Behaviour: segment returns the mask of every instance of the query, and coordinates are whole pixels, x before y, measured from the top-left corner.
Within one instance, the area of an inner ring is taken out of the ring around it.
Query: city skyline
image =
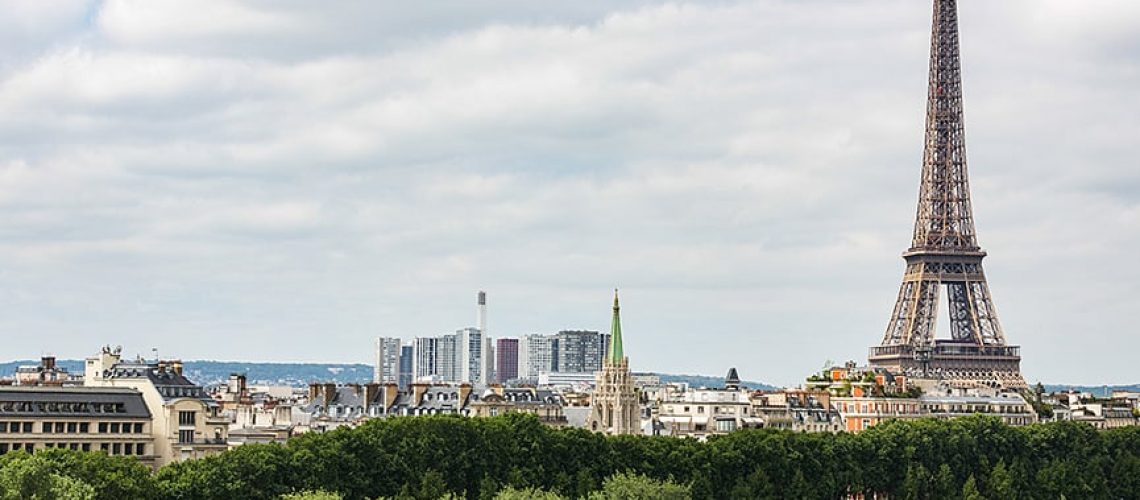
[[[268,13],[245,3],[225,3],[224,22],[171,2],[15,2],[0,31],[0,259],[2,359],[24,359],[44,353],[83,359],[93,345],[120,344],[190,359],[371,363],[374,338],[432,336],[474,325],[470,305],[475,290],[487,290],[490,338],[574,330],[608,330],[608,289],[621,287],[626,349],[632,370],[717,375],[735,365],[745,378],[789,386],[830,360],[862,360],[882,334],[898,284],[898,258],[910,239],[922,149],[929,6],[926,2],[870,1],[768,1],[662,5],[648,1],[616,10],[601,2],[547,8],[512,2],[428,17],[417,6],[378,3],[331,11],[296,3]],[[970,170],[979,237],[1005,330],[1022,348],[1022,371],[1029,382],[1135,383],[1129,363],[1140,344],[1130,313],[1140,304],[1140,271],[1121,265],[1140,241],[1140,178],[1129,148],[1140,127],[1133,89],[1140,85],[1140,4],[1119,0],[1082,4],[1022,1],[961,3]]]

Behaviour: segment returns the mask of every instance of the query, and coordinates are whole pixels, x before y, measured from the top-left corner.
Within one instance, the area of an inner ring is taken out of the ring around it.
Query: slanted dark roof
[[[725,381],[726,386],[739,386],[740,380],[738,373],[735,367],[732,367],[728,372]]]
[[[208,395],[202,387],[191,381],[181,374],[169,369],[160,371],[156,365],[144,362],[121,362],[116,364],[104,373],[104,379],[117,379],[144,378],[149,380],[168,404],[172,400],[184,398],[197,399],[211,405],[217,404],[215,400]]]
[[[35,416],[44,417],[103,417],[109,415],[127,418],[150,418],[151,414],[147,408],[141,393],[134,389],[122,388],[74,387],[46,387],[42,386],[24,387],[0,387],[0,417],[11,417]]]

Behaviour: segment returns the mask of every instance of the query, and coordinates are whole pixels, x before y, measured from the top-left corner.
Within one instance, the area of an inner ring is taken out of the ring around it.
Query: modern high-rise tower
[[[398,383],[400,367],[401,346],[401,342],[400,338],[380,337],[376,341],[376,360],[374,368],[374,375],[373,382],[378,383]]]
[[[1020,347],[1008,345],[1001,328],[982,266],[986,254],[977,244],[972,211],[966,157],[957,4],[956,0],[935,0],[931,46],[925,140],[920,191],[912,245],[904,254],[906,268],[896,304],[880,346],[871,349],[869,363],[920,378],[938,379],[959,387],[1025,388],[1026,384],[1020,372]],[[936,339],[939,296],[944,289],[948,300],[950,339]]]
[[[494,352],[496,362],[495,375],[495,380],[499,383],[505,383],[513,380],[519,378],[519,340],[515,338],[500,338],[496,340]]]

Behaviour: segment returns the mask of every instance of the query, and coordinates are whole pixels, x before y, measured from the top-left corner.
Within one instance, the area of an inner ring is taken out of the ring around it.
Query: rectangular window
[[[9,452],[9,445],[6,443],[0,443],[0,454]]]
[[[179,443],[192,443],[194,439],[194,430],[179,430]]]
[[[99,433],[106,433],[108,430],[108,424],[105,422],[99,422],[97,428]]]
[[[126,455],[132,455],[134,454],[133,443],[124,443],[124,452],[122,452]]]
[[[184,425],[188,426],[191,425],[195,425],[195,411],[179,411],[179,425]]]
[[[32,443],[26,443],[25,442],[24,447],[25,452],[30,454],[34,452],[34,444]],[[28,423],[29,427],[32,423]]]
[[[138,434],[144,433],[143,432],[143,424],[141,423],[135,423],[134,426],[134,432]]]
[[[54,432],[57,433],[63,433],[65,429],[65,423],[61,422],[56,422],[55,425]]]
[[[33,431],[33,422],[23,422],[22,424],[24,434],[25,433],[32,433]],[[27,445],[30,446],[32,445]]]
[[[47,422],[44,422],[41,429],[42,433],[51,433],[52,431],[52,424]]]
[[[145,455],[146,444],[144,443],[137,443],[136,446],[136,454],[139,455]]]
[[[91,451],[91,444],[89,443],[83,443],[81,447],[82,451],[89,452],[87,451]]]
[[[121,454],[121,443],[113,443],[112,446],[112,453],[113,455],[117,455]]]
[[[109,449],[109,444],[107,443],[101,443],[100,446],[100,450],[104,452],[107,452]]]
[[[110,432],[113,433],[119,433],[120,431],[120,424],[116,422],[117,423],[111,423],[110,426]]]
[[[89,433],[89,423],[80,423],[79,426],[79,432],[82,433]]]
[[[78,429],[78,424],[74,422],[69,422],[71,423],[67,423],[67,432],[70,433],[76,433]]]
[[[68,447],[71,450],[78,450],[78,443],[70,443]]]

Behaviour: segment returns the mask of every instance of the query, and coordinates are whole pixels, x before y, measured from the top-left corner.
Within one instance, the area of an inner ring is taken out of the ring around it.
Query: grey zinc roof
[[[559,393],[547,389],[538,390],[527,388],[504,388],[502,398],[503,400],[517,404],[533,404],[537,405],[546,404],[564,404],[564,400]]]
[[[141,393],[133,389],[121,388],[55,387],[0,387],[0,416],[7,417],[35,416],[82,417],[94,417],[112,414],[118,417],[130,417],[149,418],[151,415],[145,404]]]
[[[425,409],[452,410],[462,409],[467,405],[467,401],[460,401],[459,395],[460,391],[458,387],[451,387],[439,386],[437,387],[431,387],[426,390],[419,404],[416,408]]]
[[[155,387],[166,402],[182,398],[198,399],[210,405],[216,404],[215,400],[208,396],[203,388],[191,381],[183,375],[172,370],[159,371],[154,365],[144,362],[122,362],[116,364],[104,373],[104,378],[144,378],[149,380]]]

